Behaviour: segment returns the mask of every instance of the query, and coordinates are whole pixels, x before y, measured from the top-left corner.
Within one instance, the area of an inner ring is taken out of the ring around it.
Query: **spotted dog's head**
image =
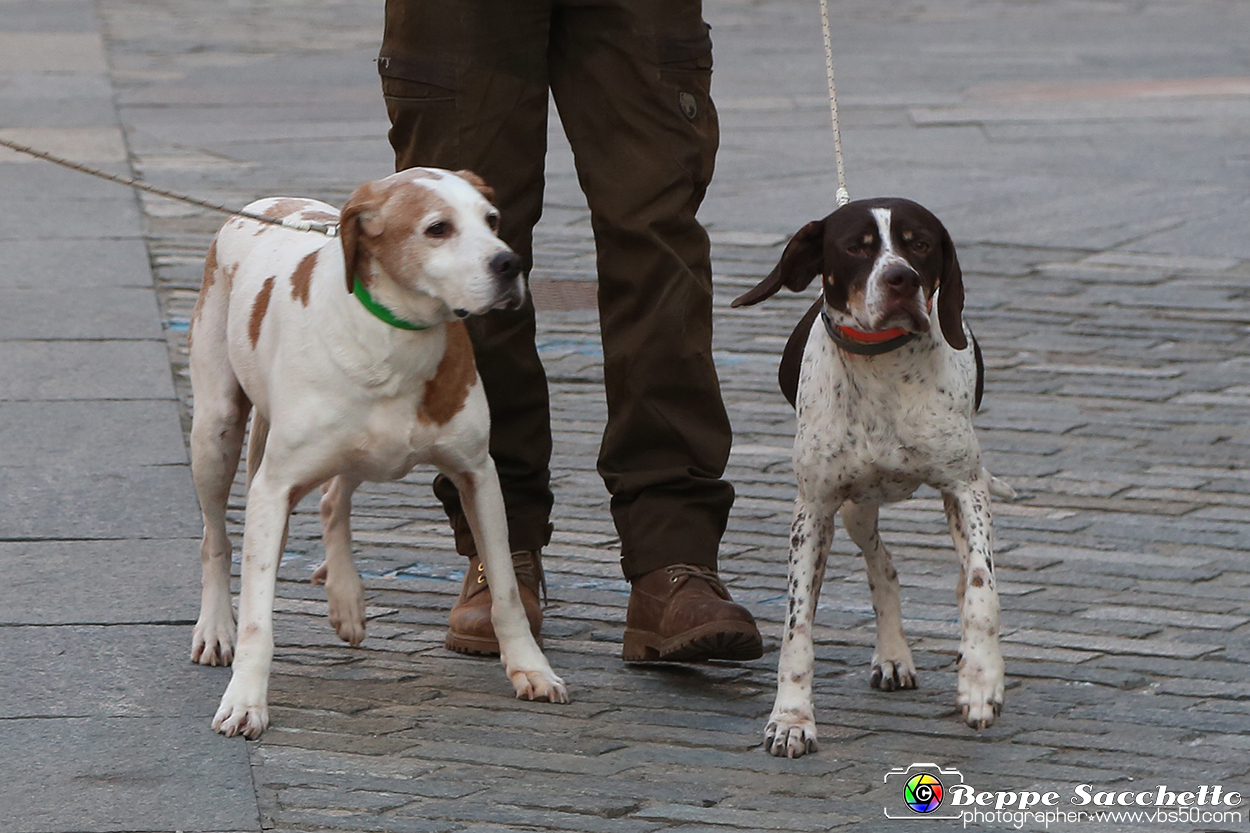
[[[805,289],[818,274],[822,276],[824,296],[834,324],[866,333],[876,333],[894,328],[925,334],[931,330],[929,312],[936,296],[941,333],[954,350],[968,347],[961,320],[964,301],[962,275],[949,233],[933,214],[915,202],[897,198],[852,201],[821,220],[810,222],[798,231],[788,243],[777,266],[760,284],[733,302],[734,307],[756,304],[772,296],[783,286],[795,292]]]
[[[521,259],[497,236],[500,214],[492,204],[494,193],[478,176],[468,171],[453,172],[415,167],[358,187],[343,208],[340,225],[348,292],[353,290],[357,279],[368,286],[375,280],[374,270],[380,268],[402,288],[442,301],[449,313],[461,318],[499,308],[518,308],[525,302],[526,287],[521,272]]]

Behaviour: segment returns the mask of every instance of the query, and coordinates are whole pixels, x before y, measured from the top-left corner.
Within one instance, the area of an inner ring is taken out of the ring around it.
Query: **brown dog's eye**
[[[862,239],[854,241],[846,247],[846,251],[851,255],[855,257],[864,257],[871,254],[875,239],[870,235],[866,235]]]
[[[500,224],[500,214],[491,211],[486,217],[486,221],[492,232],[497,232]]]
[[[925,254],[929,252],[931,248],[930,244],[926,241],[922,240],[917,240],[912,243],[913,250],[920,254]]]
[[[449,236],[454,232],[454,228],[453,224],[447,221],[437,221],[426,228],[425,235],[432,238],[444,238]]]

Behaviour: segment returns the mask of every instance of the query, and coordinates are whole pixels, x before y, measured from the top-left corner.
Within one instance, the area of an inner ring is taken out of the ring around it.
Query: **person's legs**
[[[716,574],[718,548],[733,500],[733,489],[722,477],[733,437],[712,357],[712,297],[709,241],[695,216],[711,177],[718,140],[717,118],[710,97],[711,43],[698,0],[557,0],[552,26],[551,87],[574,153],[579,179],[589,202],[598,255],[599,297],[608,415],[598,466],[612,497],[612,513],[622,541],[622,569],[632,585],[623,656],[628,660],[748,659],[760,656],[763,646],[751,615],[732,601]]]
[[[501,214],[500,237],[522,257],[526,274],[532,269],[532,230],[541,215],[548,101],[546,57],[550,13],[548,0],[516,0],[504,3],[481,0],[387,0],[385,30],[379,64],[398,170],[419,165],[474,171],[494,189]],[[480,375],[489,400],[492,426],[491,447],[507,505],[512,550],[538,550],[547,543],[552,499],[549,484],[551,441],[546,377],[534,343],[535,322],[532,301],[519,311],[497,311],[467,320]],[[469,556],[475,552],[454,485],[440,477],[435,486],[456,531],[458,550]]]
[[[398,169],[425,166],[474,171],[494,189],[501,214],[500,237],[521,256],[527,276],[532,268],[532,230],[541,215],[548,107],[547,48],[551,0],[388,0],[379,67]],[[466,321],[490,410],[491,448],[505,501],[510,543],[532,628],[537,636],[542,616],[536,595],[542,572],[537,552],[549,542],[552,500],[549,466],[552,446],[547,381],[535,344],[535,320],[532,299],[519,311],[498,310]],[[447,647],[468,652],[498,652],[489,617],[489,592],[472,558],[461,597],[453,610]],[[450,519],[459,552],[475,558],[476,549],[455,485],[440,475],[433,486]]]
[[[579,178],[590,205],[598,255],[599,297],[609,415],[598,466],[612,497],[612,512],[622,539],[622,564],[627,579],[679,561],[715,568],[718,544],[733,500],[733,488],[721,478],[731,445],[731,431],[711,354],[711,276],[708,238],[695,216],[711,176],[718,139],[717,118],[710,99],[711,43],[696,0],[614,0],[557,3],[552,42],[552,91],[574,151]]]

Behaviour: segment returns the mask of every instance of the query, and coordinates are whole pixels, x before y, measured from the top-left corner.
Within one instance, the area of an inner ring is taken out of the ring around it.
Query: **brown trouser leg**
[[[710,42],[695,0],[388,0],[381,69],[399,168],[420,164],[475,170],[497,189],[504,239],[531,264],[531,231],[541,211],[548,87],[552,91],[573,148],[578,174],[590,206],[598,256],[600,310],[609,416],[598,461],[622,543],[622,567],[629,578],[676,562],[713,566],[733,498],[733,488],[721,478],[732,439],[711,354],[711,282],[708,240],[695,215],[710,179],[717,141],[717,122],[710,98]],[[550,433],[545,377],[534,346],[533,308],[484,316],[471,327],[479,368],[491,406],[493,454],[500,472],[514,549],[541,547],[548,533]],[[441,482],[435,485],[457,531],[458,549],[469,552],[453,489]]]

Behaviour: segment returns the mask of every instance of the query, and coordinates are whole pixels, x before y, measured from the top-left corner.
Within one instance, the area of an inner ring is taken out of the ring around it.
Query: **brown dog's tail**
[[[247,484],[249,488],[259,468],[264,456],[265,447],[269,430],[269,422],[257,410],[253,409],[251,423],[246,462],[247,476]]]

